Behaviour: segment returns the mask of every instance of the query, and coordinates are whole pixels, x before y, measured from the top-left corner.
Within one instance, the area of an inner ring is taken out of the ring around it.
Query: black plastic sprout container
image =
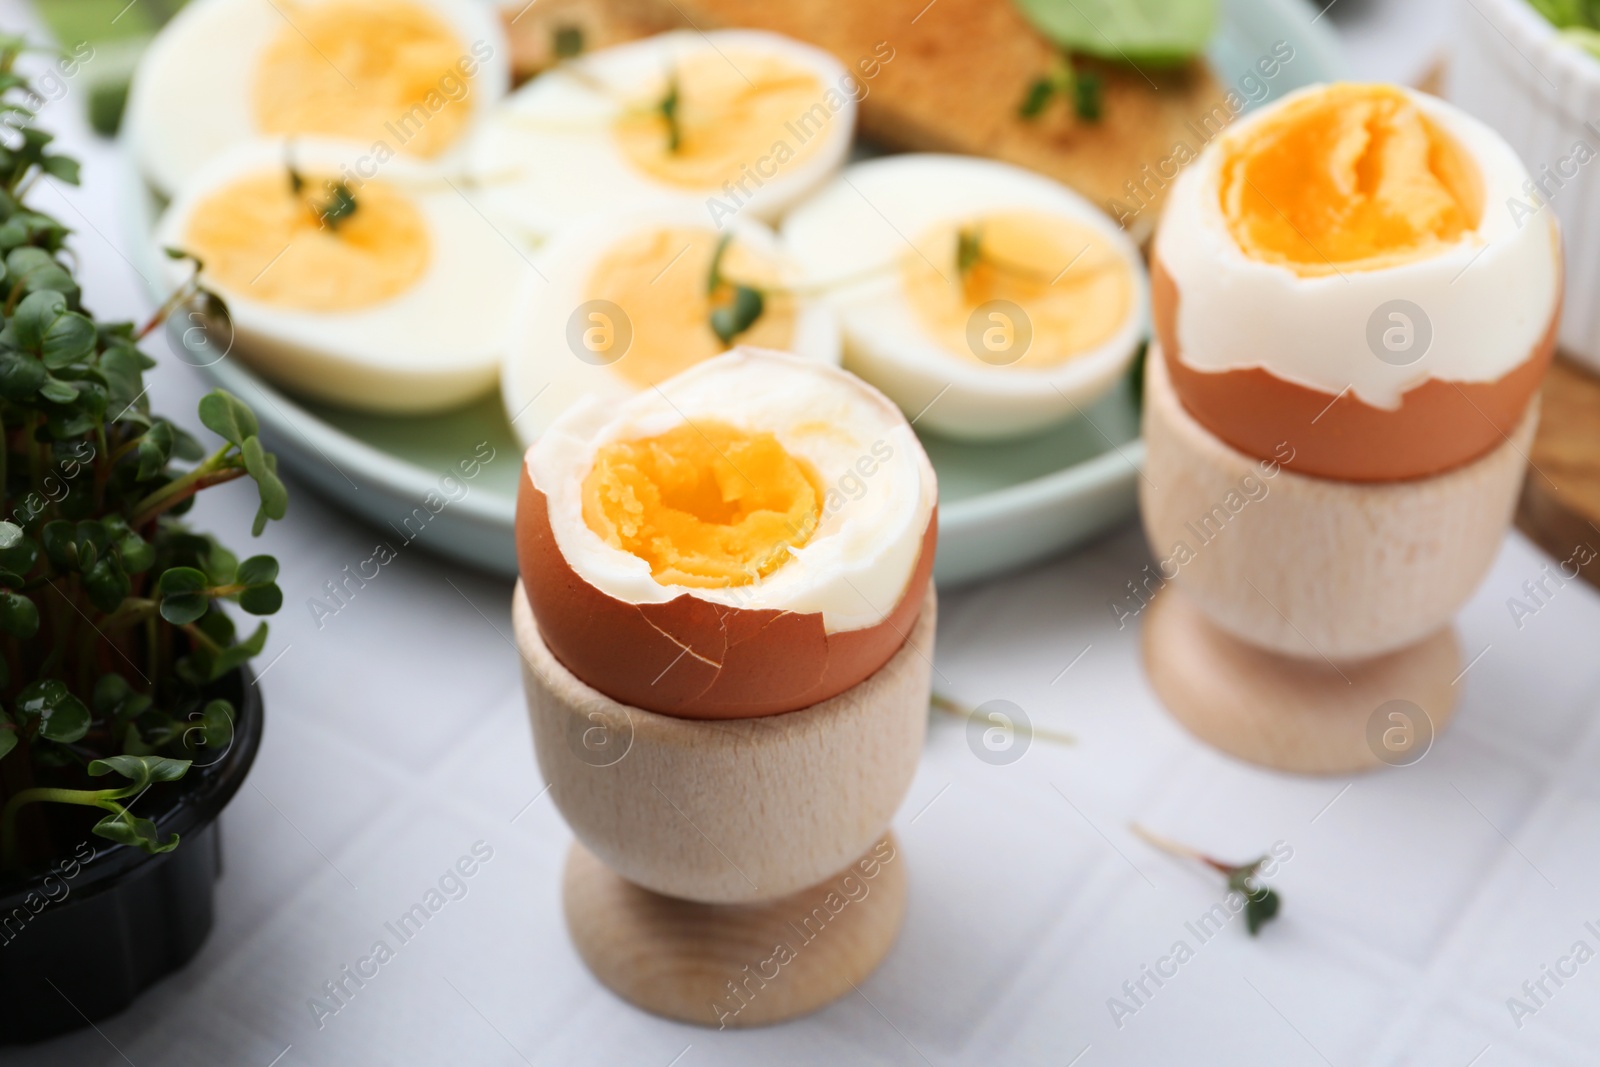
[[[219,683],[216,695],[231,700],[238,712],[231,744],[220,754],[200,756],[183,780],[152,788],[138,805],[138,813],[156,822],[162,834],[178,833],[182,840],[174,851],[156,856],[85,833],[75,852],[60,857],[50,870],[0,881],[0,1045],[33,1042],[80,1028],[124,1009],[144,990],[194,957],[212,928],[214,885],[222,867],[218,816],[243,783],[260,746],[264,718],[258,689],[243,670]]]

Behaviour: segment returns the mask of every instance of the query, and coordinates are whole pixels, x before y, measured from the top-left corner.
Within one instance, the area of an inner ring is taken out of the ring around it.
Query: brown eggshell
[[[600,591],[579,576],[559,549],[549,520],[547,499],[524,470],[518,498],[516,532],[519,571],[539,630],[551,652],[580,680],[619,702],[659,713],[694,719],[733,719],[779,714],[807,707],[852,687],[883,666],[900,649],[918,615],[931,574],[937,538],[937,509],[930,517],[917,562],[899,601],[882,622],[866,628],[827,634],[822,615],[728,607],[685,595],[658,604],[629,604]]]
[[[1181,360],[1176,328],[1179,298],[1178,287],[1157,256],[1150,257],[1152,317],[1172,383],[1185,408],[1206,428],[1236,449],[1262,459],[1275,459],[1296,472],[1335,479],[1364,482],[1412,479],[1436,474],[1472,461],[1501,444],[1518,426],[1552,359],[1561,309],[1559,297],[1546,332],[1525,360],[1501,378],[1487,382],[1453,382],[1430,378],[1402,395],[1400,408],[1389,410],[1370,406],[1349,392],[1339,397],[1284,380],[1259,367],[1219,372],[1198,370]],[[1292,460],[1277,455],[1284,443],[1294,450]]]

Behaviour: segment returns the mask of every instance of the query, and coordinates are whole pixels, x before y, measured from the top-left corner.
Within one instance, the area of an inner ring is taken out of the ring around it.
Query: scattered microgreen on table
[[[1197,861],[1224,875],[1228,890],[1241,894],[1245,900],[1244,911],[1248,931],[1251,936],[1257,936],[1262,927],[1277,916],[1281,908],[1281,897],[1275,890],[1259,882],[1261,868],[1272,858],[1266,855],[1246,864],[1231,864],[1221,861],[1134,824],[1132,830],[1149,844],[1172,855]]]

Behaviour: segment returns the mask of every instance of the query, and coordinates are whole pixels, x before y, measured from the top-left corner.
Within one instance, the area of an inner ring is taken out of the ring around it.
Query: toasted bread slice
[[[1068,103],[1057,100],[1033,121],[1020,118],[1018,108],[1033,81],[1048,72],[1057,52],[1006,0],[590,0],[542,0],[512,25],[518,58],[547,59],[552,27],[566,23],[584,26],[589,48],[664,29],[749,27],[769,30],[810,42],[834,54],[865,86],[860,118],[862,136],[889,149],[984,155],[1027,167],[1059,179],[1104,208],[1142,239],[1149,234],[1166,186],[1179,165],[1233,118],[1227,93],[1200,59],[1173,70],[1079,59],[1078,69],[1096,71],[1104,81],[1102,118],[1094,123],[1077,118]]]

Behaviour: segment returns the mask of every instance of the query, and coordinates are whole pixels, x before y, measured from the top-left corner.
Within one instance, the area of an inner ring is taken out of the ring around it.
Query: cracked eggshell
[[[931,465],[904,418],[889,400],[845,371],[780,353],[738,348],[663,383],[661,393],[642,394],[608,414],[592,401],[580,401],[528,454],[518,498],[516,529],[519,570],[541,635],[552,652],[576,677],[619,702],[663,714],[699,719],[748,718],[800,710],[843,692],[878,670],[902,647],[916,620],[931,576],[937,537],[937,489]],[[707,589],[657,585],[643,561],[602,541],[583,522],[572,497],[603,441],[645,435],[662,430],[667,420],[712,416],[739,427],[773,432],[791,453],[806,459],[828,486],[844,475],[825,448],[808,447],[807,436],[775,415],[792,412],[793,424],[815,421],[823,397],[835,398],[834,415],[855,417],[836,426],[855,441],[843,450],[854,460],[875,437],[890,443],[894,459],[877,472],[878,506],[861,509],[854,530],[842,507],[789,562],[753,586]],[[575,433],[587,438],[571,452],[582,459],[578,467],[551,459]],[[701,406],[731,388],[743,406],[707,410]]]

